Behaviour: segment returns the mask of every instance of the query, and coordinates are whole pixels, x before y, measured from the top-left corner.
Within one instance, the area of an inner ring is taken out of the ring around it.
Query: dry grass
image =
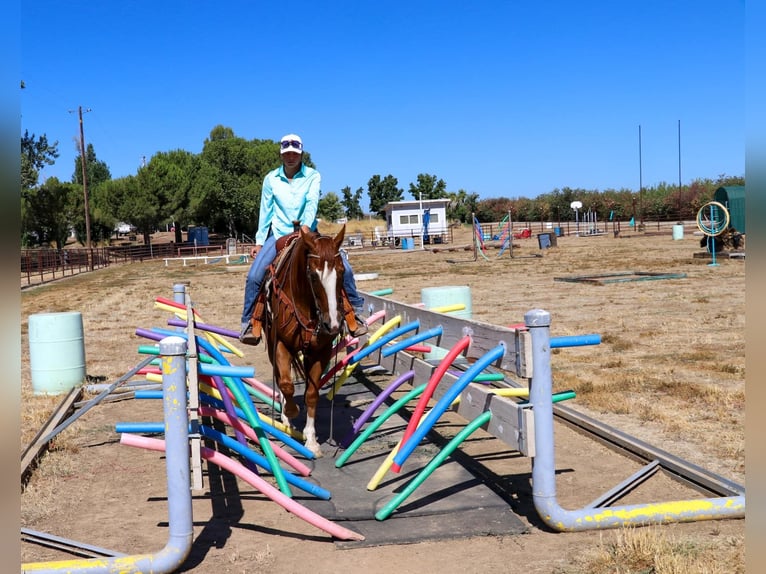
[[[726,538],[703,544],[691,539],[676,539],[665,529],[649,527],[639,529],[631,528],[621,529],[614,534],[602,535],[599,545],[594,549],[585,551],[575,570],[571,569],[562,570],[560,574],[722,574],[744,574],[744,540],[740,538]]]

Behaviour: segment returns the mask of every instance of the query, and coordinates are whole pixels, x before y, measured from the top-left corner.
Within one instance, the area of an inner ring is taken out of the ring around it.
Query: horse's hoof
[[[315,458],[321,458],[323,455],[320,445],[318,443],[310,444],[306,443],[305,447],[314,454]]]

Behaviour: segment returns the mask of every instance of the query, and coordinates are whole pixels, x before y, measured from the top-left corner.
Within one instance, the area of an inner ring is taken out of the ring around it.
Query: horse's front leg
[[[307,376],[304,399],[306,406],[306,422],[303,430],[303,434],[305,439],[305,446],[318,458],[322,456],[321,449],[317,439],[315,424],[315,420],[319,394],[319,388],[322,371],[322,365],[318,362],[311,365],[306,365],[306,370]]]
[[[278,386],[282,395],[282,402],[281,419],[282,423],[290,428],[294,427],[290,421],[299,415],[299,409],[294,399],[294,385],[292,377],[291,360],[291,356],[281,344],[278,344],[273,358],[274,374]]]

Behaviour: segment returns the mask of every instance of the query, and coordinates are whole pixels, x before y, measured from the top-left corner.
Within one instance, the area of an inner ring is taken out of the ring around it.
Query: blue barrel
[[[67,312],[34,314],[29,316],[28,326],[30,363],[33,393],[37,395],[55,395],[65,393],[77,386],[82,385],[86,377],[85,358],[82,317],[80,312]]]
[[[562,235],[562,228],[560,227],[554,227],[554,232],[557,237],[561,237]]]
[[[414,238],[410,237],[405,237],[401,238],[401,246],[403,250],[410,250],[414,249]]]

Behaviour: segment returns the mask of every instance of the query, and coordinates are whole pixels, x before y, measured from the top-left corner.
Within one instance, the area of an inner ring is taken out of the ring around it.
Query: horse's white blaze
[[[328,312],[331,322],[331,328],[335,329],[339,328],[337,302],[337,297],[335,296],[337,285],[337,281],[338,277],[335,269],[326,262],[324,267],[319,275],[321,283],[327,295],[328,305]]]

